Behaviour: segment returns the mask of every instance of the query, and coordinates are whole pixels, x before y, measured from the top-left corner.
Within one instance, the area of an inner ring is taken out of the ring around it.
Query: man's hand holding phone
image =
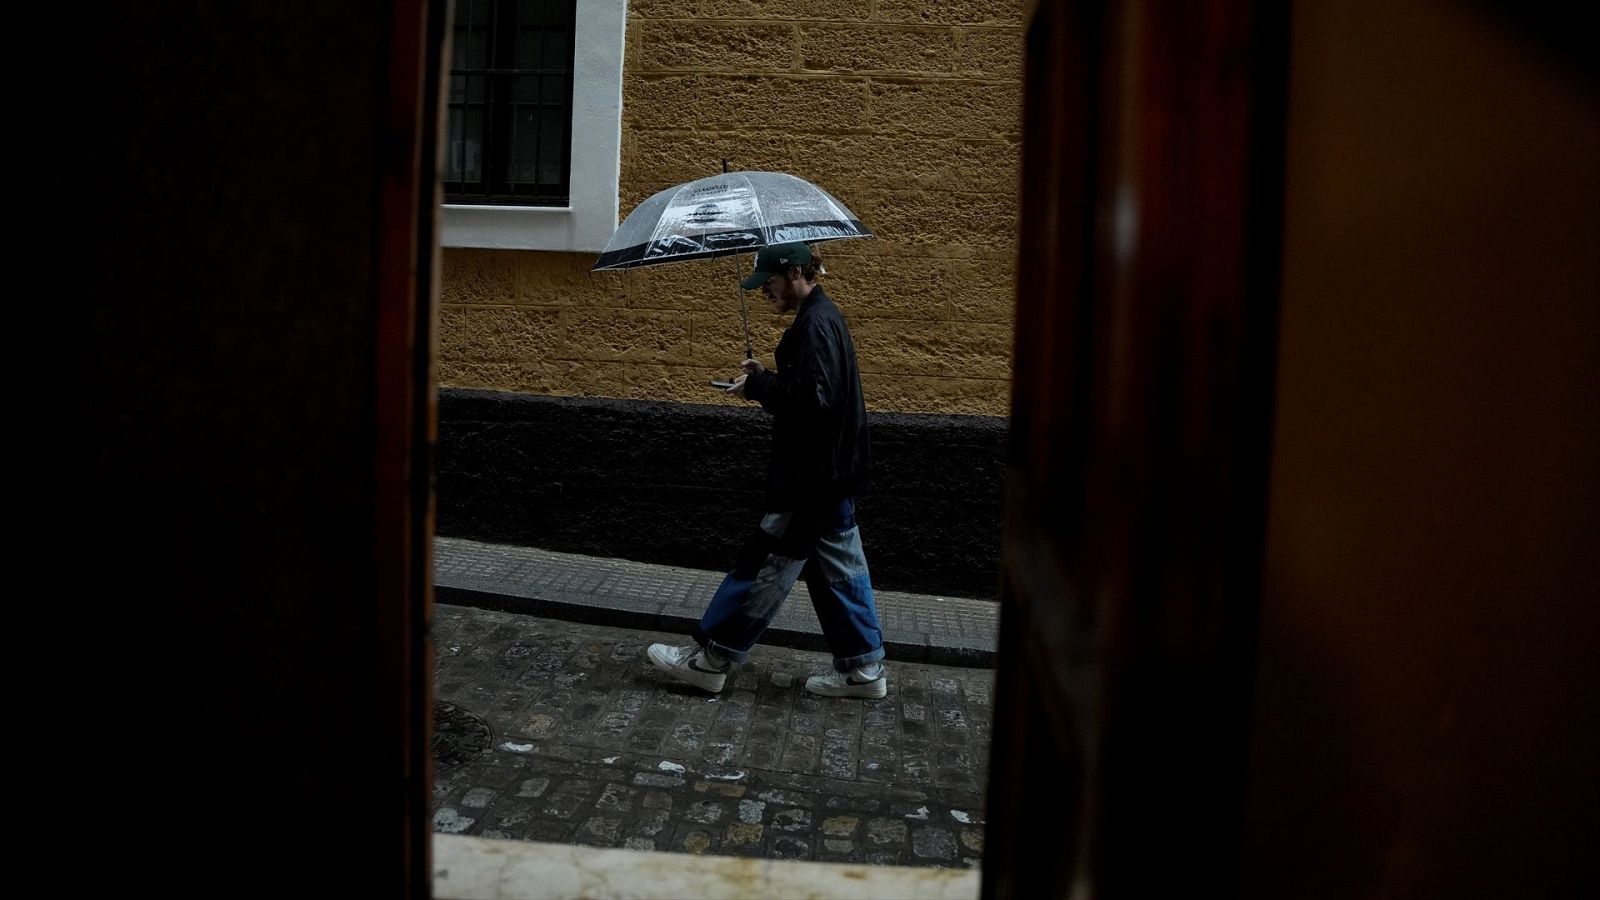
[[[751,359],[747,359],[741,362],[741,367],[744,373],[737,377],[733,381],[711,380],[710,385],[715,388],[737,397],[744,397],[744,386],[749,376],[765,371],[765,367],[758,361]]]
[[[747,377],[746,375],[740,375],[731,382],[716,380],[710,382],[711,386],[735,397],[744,397],[744,387]]]

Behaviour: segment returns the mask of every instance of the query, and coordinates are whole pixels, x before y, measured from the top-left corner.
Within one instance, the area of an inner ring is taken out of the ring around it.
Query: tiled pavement
[[[683,642],[681,635],[546,620],[513,613],[439,604],[435,614],[437,733],[433,820],[435,831],[564,843],[742,856],[936,866],[977,865],[983,849],[983,806],[991,716],[992,671],[903,662],[890,655],[890,694],[883,700],[821,699],[802,692],[804,676],[829,669],[827,655],[761,645],[718,697],[675,683],[649,665],[643,651],[651,641]]]

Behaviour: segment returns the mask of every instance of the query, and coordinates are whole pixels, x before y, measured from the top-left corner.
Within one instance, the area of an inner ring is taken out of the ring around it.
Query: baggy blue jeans
[[[700,645],[741,663],[777,614],[797,579],[803,575],[836,671],[844,672],[883,659],[881,627],[875,606],[870,576],[854,514],[854,499],[848,498],[813,510],[767,513],[740,553],[737,567],[723,579],[692,636]]]

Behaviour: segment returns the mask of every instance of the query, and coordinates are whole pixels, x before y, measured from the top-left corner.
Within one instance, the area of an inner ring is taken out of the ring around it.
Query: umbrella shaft
[[[748,321],[748,315],[745,297],[745,292],[742,287],[738,289],[739,294],[741,318],[745,341],[746,359],[753,359],[753,354]]]

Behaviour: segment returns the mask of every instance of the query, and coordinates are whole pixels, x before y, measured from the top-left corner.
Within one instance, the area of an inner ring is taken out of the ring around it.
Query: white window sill
[[[443,208],[443,230],[441,243],[447,247],[599,252],[616,228],[615,192],[608,216],[605,210],[585,213],[572,207],[513,207],[446,204]]]

